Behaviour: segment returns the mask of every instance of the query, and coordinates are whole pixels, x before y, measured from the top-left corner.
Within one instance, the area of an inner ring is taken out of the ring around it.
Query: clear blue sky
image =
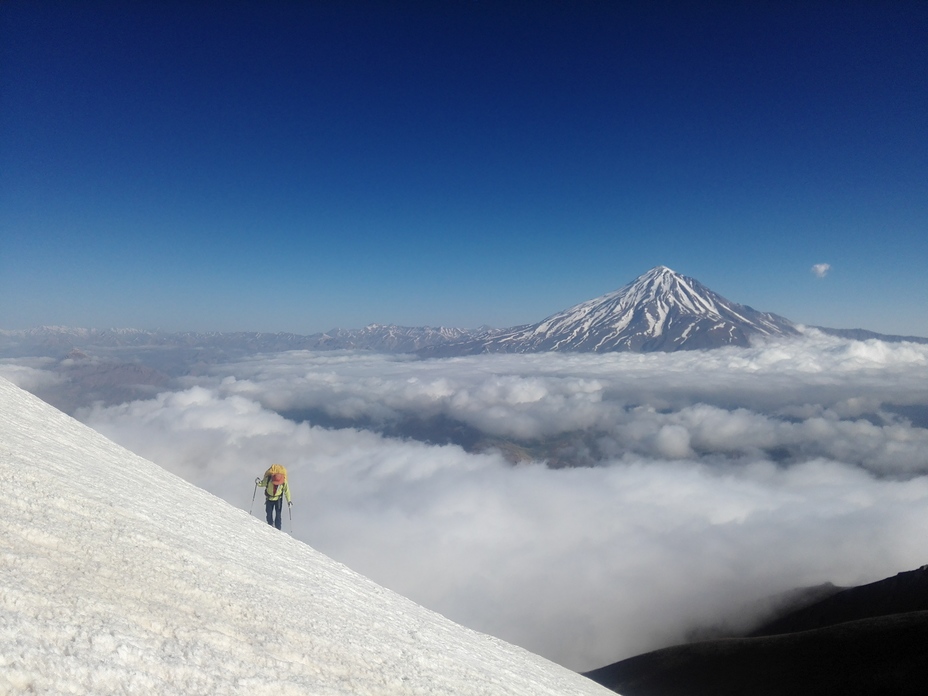
[[[122,2],[5,0],[0,12],[0,329],[59,324],[75,326],[311,332],[376,323],[509,326],[534,321],[578,302],[612,291],[659,263],[696,278],[730,299],[808,323],[928,336],[928,2],[644,2],[492,0],[260,2]],[[826,262],[832,269],[821,279],[810,268]]]

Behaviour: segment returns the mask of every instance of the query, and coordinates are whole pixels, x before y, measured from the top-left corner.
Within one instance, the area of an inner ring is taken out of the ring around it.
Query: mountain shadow
[[[928,566],[875,583],[840,591],[814,604],[786,614],[753,631],[749,637],[723,639],[675,646],[633,657],[587,673],[587,677],[626,696],[836,696],[914,696],[926,693],[925,680],[928,670]]]

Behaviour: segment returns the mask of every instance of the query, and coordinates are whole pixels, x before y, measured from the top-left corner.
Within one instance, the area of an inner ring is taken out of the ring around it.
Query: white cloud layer
[[[0,360],[0,376],[15,384],[25,390],[33,392],[60,387],[63,381],[62,377],[50,369],[56,361],[49,358],[34,357],[32,358],[8,359]]]
[[[208,377],[190,378],[182,391],[80,414],[84,420],[107,436],[240,507],[250,507],[254,477],[275,461],[288,465],[294,492],[294,536],[378,581],[468,626],[500,636],[575,669],[587,669],[681,640],[692,628],[717,622],[747,620],[742,606],[774,592],[827,581],[847,584],[870,581],[926,563],[922,540],[928,524],[928,431],[918,419],[928,411],[928,346],[846,341],[813,334],[809,340],[738,349],[670,354],[504,355],[421,361],[403,357],[355,353],[286,353],[217,367]],[[414,418],[443,417],[501,438],[567,443],[566,451],[592,466],[554,469],[539,462],[511,465],[498,453],[471,454],[456,446],[387,438],[361,426]],[[313,414],[357,425],[336,429],[286,419],[277,412]],[[287,559],[269,559],[269,572]],[[264,515],[260,493],[253,512]]]

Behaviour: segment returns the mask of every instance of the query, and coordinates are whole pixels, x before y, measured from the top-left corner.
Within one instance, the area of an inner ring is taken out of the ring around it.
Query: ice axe
[[[253,506],[256,494],[256,493],[259,483],[258,479],[256,479],[255,483],[255,487],[251,504],[249,511],[249,514],[252,515],[253,513]]]

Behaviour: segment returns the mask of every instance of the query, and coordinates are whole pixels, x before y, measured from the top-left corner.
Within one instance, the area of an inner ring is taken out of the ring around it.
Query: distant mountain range
[[[307,336],[289,333],[219,332],[170,332],[127,329],[100,330],[47,327],[18,331],[0,330],[0,357],[40,356],[61,358],[74,349],[99,348],[123,348],[146,349],[171,347],[195,352],[199,360],[207,361],[263,352],[352,349],[392,353],[415,353],[423,357],[445,357],[486,353],[581,352],[644,352],[710,349],[726,346],[748,346],[753,338],[799,336],[803,328],[788,319],[727,300],[696,280],[659,265],[620,289],[556,313],[537,323],[502,329],[474,329],[418,327],[373,324],[358,330],[338,329]],[[928,338],[886,335],[860,329],[835,329],[812,327],[829,334],[858,340],[875,339],[892,342],[909,341],[928,344]]]
[[[422,327],[405,327],[373,324],[358,330],[338,329],[312,335],[302,335],[289,333],[225,332],[172,332],[129,329],[89,329],[51,326],[24,330],[0,330],[0,355],[7,357],[37,356],[61,358],[76,349],[80,350],[90,347],[101,349],[154,349],[171,348],[192,351],[205,355],[232,356],[267,352],[271,353],[292,350],[339,350],[356,349],[390,353],[412,353],[429,346],[457,341],[475,333],[466,329]]]

